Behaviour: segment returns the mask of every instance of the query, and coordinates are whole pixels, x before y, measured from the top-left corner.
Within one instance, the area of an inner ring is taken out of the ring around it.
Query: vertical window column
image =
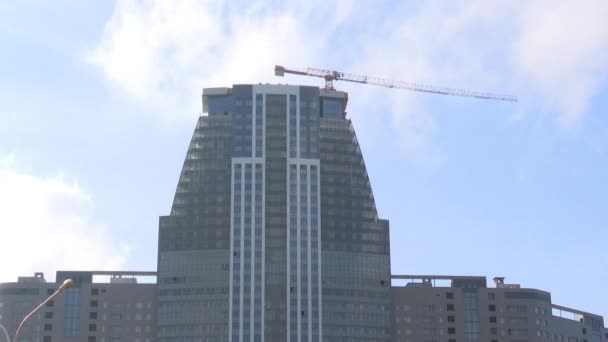
[[[264,164],[253,162],[233,162],[232,197],[231,260],[231,271],[230,294],[231,298],[230,315],[230,327],[231,341],[254,341],[261,341],[263,336],[264,280],[263,276],[264,252],[263,202],[264,184]]]
[[[80,332],[80,317],[81,295],[81,288],[77,287],[66,289],[64,303],[65,307],[64,312],[64,336],[79,336]]]
[[[299,132],[298,128],[297,107],[297,95],[289,95],[289,111],[288,124],[289,158],[298,158],[299,156],[297,152],[298,150]]]
[[[309,266],[310,280],[310,317],[311,321],[310,328],[312,337],[310,341],[315,342],[320,341],[320,330],[321,290],[321,281],[320,277],[321,271],[321,265],[320,261],[321,257],[320,244],[320,227],[319,223],[320,213],[319,180],[319,168],[315,165],[310,165],[309,176],[309,240],[310,262]]]
[[[298,173],[297,164],[289,164],[288,187],[288,225],[287,238],[288,256],[287,260],[288,294],[288,299],[287,303],[288,309],[287,323],[288,325],[290,341],[297,342],[298,320],[299,313],[298,310],[298,264],[297,260],[298,246],[298,232],[297,228],[298,224]]]
[[[263,112],[264,104],[264,99],[263,94],[256,94],[255,101],[254,126],[254,135],[255,157],[263,157],[264,137],[264,110]]]
[[[264,237],[263,218],[264,170],[263,164],[259,163],[255,164],[254,175],[254,190],[252,194],[254,215],[253,215],[254,231],[252,243],[253,257],[252,263],[253,267],[252,278],[253,287],[252,310],[253,342],[261,342],[264,333],[262,328],[264,304],[263,297],[264,285],[263,281],[264,249],[263,241]]]
[[[308,170],[307,165],[300,165],[299,168],[299,209],[300,213],[299,218],[298,233],[298,254],[299,294],[299,304],[298,309],[300,313],[299,332],[301,336],[301,341],[308,341],[308,317],[310,314],[308,297],[309,293],[309,284],[308,262],[309,258],[308,237]]]
[[[231,323],[230,332],[231,336],[231,342],[240,342],[241,324],[241,298],[242,274],[241,270],[242,232],[242,226],[241,222],[242,216],[242,181],[243,173],[241,164],[233,164],[232,175],[233,175],[232,184],[232,211],[231,246],[231,266],[230,295],[231,299],[230,310],[230,314],[229,318]]]
[[[242,321],[243,337],[242,341],[250,341],[251,333],[251,328],[253,320],[252,315],[253,290],[252,283],[253,272],[252,268],[253,264],[252,259],[252,235],[253,229],[252,218],[253,208],[252,203],[253,185],[252,164],[244,164],[245,169],[243,187],[244,185],[243,200],[244,205],[243,210],[243,228],[242,230],[244,239],[242,244],[244,249],[242,257],[243,281],[243,292]]]

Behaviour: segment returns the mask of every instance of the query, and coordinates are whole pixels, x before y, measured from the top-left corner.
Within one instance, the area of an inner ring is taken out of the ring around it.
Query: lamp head
[[[72,287],[74,283],[72,279],[66,279],[59,288],[58,290],[61,291],[66,289]]]

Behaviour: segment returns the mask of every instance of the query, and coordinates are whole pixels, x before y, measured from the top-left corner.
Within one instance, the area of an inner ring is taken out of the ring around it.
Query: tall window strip
[[[321,272],[320,255],[320,223],[319,172],[318,161],[294,162],[288,167],[288,263],[288,313],[289,342],[319,342],[321,338],[321,291],[320,276]]]
[[[287,210],[287,276],[288,284],[287,315],[288,341],[293,342],[321,342],[321,316],[320,245],[319,241],[320,213],[318,141],[318,114],[312,96],[309,100],[291,93],[287,110],[288,120],[287,135],[288,139]]]
[[[477,294],[476,290],[472,289],[463,289],[464,315],[464,338],[465,342],[478,342],[480,339],[480,317],[478,301]]]
[[[298,127],[297,102],[297,95],[289,95],[289,109],[288,122],[289,126],[288,130],[289,144],[289,158],[295,158],[299,157],[298,152],[298,148],[299,134]]]
[[[65,309],[64,310],[64,336],[80,336],[80,318],[81,296],[81,288],[75,287],[66,290],[64,302]]]
[[[230,305],[230,341],[237,341],[257,342],[262,341],[263,331],[264,285],[263,266],[264,262],[263,241],[264,236],[263,221],[263,214],[264,170],[263,163],[255,162],[239,162],[233,161],[232,196],[231,260]]]
[[[253,104],[249,96],[236,96],[235,101],[235,114],[233,118],[233,130],[234,134],[231,191],[231,228],[230,275],[229,340],[233,342],[262,342],[264,333],[264,260],[265,256],[264,203],[265,192],[264,169],[265,118],[264,107],[264,94],[255,94]]]
[[[253,127],[254,127],[254,142],[255,157],[263,157],[264,135],[264,112],[263,114],[264,103],[263,94],[256,94],[255,101],[255,107]]]

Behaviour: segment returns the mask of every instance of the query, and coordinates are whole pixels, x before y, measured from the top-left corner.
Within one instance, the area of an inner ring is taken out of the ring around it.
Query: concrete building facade
[[[69,278],[74,281],[74,286],[64,291],[42,309],[23,326],[19,341],[29,342],[155,342],[156,328],[156,283],[138,283],[136,276],[140,275],[153,276],[156,272],[59,271],[56,275],[56,282],[47,282],[42,273],[37,273],[32,277],[20,277],[17,282],[0,284],[0,322],[7,330],[12,339],[21,320],[32,310],[52,294],[65,279]],[[92,282],[95,275],[112,277],[108,283]],[[4,341],[4,336],[0,333],[0,340]]]
[[[487,287],[485,277],[410,275],[394,276],[392,281],[407,281],[406,285],[393,286],[392,290],[394,342],[479,342],[530,342],[534,341],[583,342],[601,342],[608,341],[608,335],[601,316],[559,306],[552,303],[550,293],[535,289],[523,288],[515,284],[504,284],[504,278],[495,278],[495,287]]]
[[[187,153],[170,215],[160,218],[158,271],[159,291],[158,341],[294,341],[390,341],[390,271],[388,222],[378,218],[367,173],[351,122],[345,116],[347,93],[322,90],[316,87],[273,85],[236,85],[231,88],[210,88],[203,91],[203,111],[209,114],[200,117]]]

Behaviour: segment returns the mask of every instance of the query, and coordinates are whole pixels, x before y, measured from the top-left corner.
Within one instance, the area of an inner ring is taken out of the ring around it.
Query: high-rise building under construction
[[[211,88],[203,90],[203,115],[199,119],[186,155],[170,215],[160,217],[158,269],[158,341],[292,341],[389,341],[391,337],[389,221],[379,219],[362,155],[351,122],[346,117],[347,93],[304,86],[270,85],[235,85],[231,88]]]

